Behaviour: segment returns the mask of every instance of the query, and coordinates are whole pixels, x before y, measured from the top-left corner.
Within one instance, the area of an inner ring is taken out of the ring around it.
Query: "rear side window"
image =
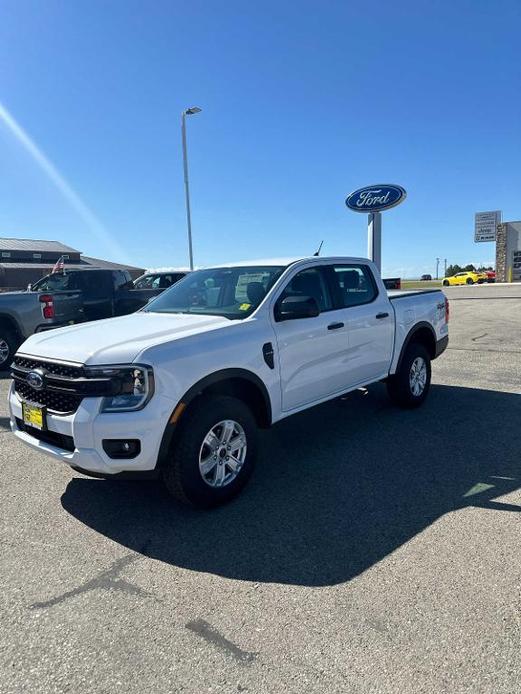
[[[85,298],[92,299],[110,298],[111,294],[111,290],[110,283],[111,281],[109,273],[104,273],[92,272],[87,270],[81,273],[81,279],[82,289],[86,294]]]
[[[127,277],[126,273],[122,271],[114,271],[113,273],[114,285],[116,289],[122,288],[129,283],[129,277]]]
[[[341,304],[345,308],[369,303],[375,299],[377,295],[377,289],[373,278],[368,267],[363,265],[343,265],[331,267],[333,271],[332,276]]]

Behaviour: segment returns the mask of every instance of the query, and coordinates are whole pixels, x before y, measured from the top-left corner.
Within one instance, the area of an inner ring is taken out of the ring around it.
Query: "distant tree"
[[[471,271],[475,272],[476,270],[475,266],[472,264],[467,264],[463,269],[463,271],[467,272]]]
[[[455,264],[452,265],[452,264],[447,267],[446,274],[446,276],[450,277],[462,271],[462,269],[459,265]]]

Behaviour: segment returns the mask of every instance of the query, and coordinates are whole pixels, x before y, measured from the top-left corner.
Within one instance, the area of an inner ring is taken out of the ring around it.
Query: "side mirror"
[[[276,317],[276,321],[282,321],[315,317],[320,314],[320,309],[317,302],[313,297],[305,296],[290,296],[285,298],[277,304]]]

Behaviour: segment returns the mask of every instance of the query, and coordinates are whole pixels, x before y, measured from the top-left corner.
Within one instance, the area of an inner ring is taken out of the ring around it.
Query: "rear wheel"
[[[472,278],[467,278],[466,283],[467,285],[471,285],[475,283],[474,282]]]
[[[253,470],[255,460],[257,427],[254,417],[247,405],[237,398],[226,396],[201,396],[184,415],[170,452],[170,456],[162,472],[164,482],[168,490],[177,500],[202,508],[217,506],[228,502],[240,492],[248,480]]]
[[[429,391],[431,378],[431,362],[429,354],[423,345],[414,342],[407,347],[396,374],[390,377],[387,383],[388,392],[392,401],[402,407],[409,408],[419,407],[424,401]]]

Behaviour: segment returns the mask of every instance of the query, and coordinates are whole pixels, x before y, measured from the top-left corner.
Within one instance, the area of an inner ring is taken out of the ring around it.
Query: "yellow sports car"
[[[449,286],[462,285],[466,284],[471,285],[476,283],[481,284],[487,280],[487,276],[485,272],[468,271],[460,272],[452,276],[443,278],[442,282],[443,286]]]

